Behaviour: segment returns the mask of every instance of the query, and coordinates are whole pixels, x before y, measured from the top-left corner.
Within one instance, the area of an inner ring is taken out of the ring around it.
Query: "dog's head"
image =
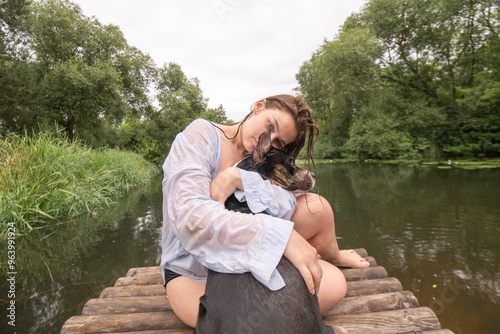
[[[271,132],[267,131],[260,136],[257,146],[252,154],[250,154],[237,164],[237,167],[247,170],[257,172],[265,179],[289,191],[307,191],[313,188],[315,184],[315,178],[314,173],[307,171],[296,166],[294,159],[284,152],[272,146],[271,139]]]

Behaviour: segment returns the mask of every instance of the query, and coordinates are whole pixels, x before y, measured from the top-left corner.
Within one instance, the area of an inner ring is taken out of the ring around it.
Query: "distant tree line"
[[[369,0],[360,12],[351,15],[333,40],[325,42],[302,66],[296,76],[299,83],[299,90],[311,106],[322,133],[316,147],[316,153],[323,158],[354,157],[365,159],[464,157],[498,157],[500,153],[500,29],[499,0]]]
[[[55,127],[63,130],[70,141],[77,139],[93,147],[118,147],[138,152],[154,163],[161,163],[167,154],[175,135],[196,117],[203,117],[218,122],[227,122],[224,109],[220,106],[214,109],[208,108],[207,99],[203,97],[198,80],[187,78],[178,64],[171,63],[158,67],[150,56],[129,45],[118,26],[101,24],[95,17],[86,17],[79,6],[67,0],[0,0],[0,136],[4,137],[7,133],[35,134],[44,129]]]
[[[316,145],[316,156],[320,158],[356,157],[363,159],[407,159],[453,157],[496,157],[500,155],[500,41],[498,37],[500,19],[499,0],[369,0],[360,12],[351,15],[333,40],[325,42],[302,66],[296,76],[299,83],[298,89],[310,105],[322,133]],[[176,134],[197,116],[220,122],[228,122],[223,107],[209,108],[196,78],[187,78],[178,64],[172,63],[157,66],[150,56],[129,45],[117,26],[101,24],[95,17],[86,17],[79,6],[67,0],[0,0],[0,135],[34,133],[56,126],[64,131],[70,141],[77,139],[93,147],[116,147],[136,151],[158,165],[164,159]]]

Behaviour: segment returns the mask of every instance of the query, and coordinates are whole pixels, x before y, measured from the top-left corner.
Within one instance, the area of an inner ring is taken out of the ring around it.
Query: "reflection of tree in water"
[[[454,169],[444,170],[431,167],[404,165],[339,164],[335,165],[318,165],[317,171],[321,194],[329,200],[335,211],[337,235],[341,237],[341,247],[370,247],[369,252],[378,259],[389,259],[383,265],[400,279],[404,286],[423,292],[425,296],[421,301],[425,303],[440,293],[439,289],[454,284],[461,288],[458,298],[463,298],[462,302],[467,303],[466,298],[473,294],[480,294],[482,299],[497,303],[500,298],[500,282],[498,265],[500,261],[500,233],[499,224],[500,210],[497,203],[500,196],[500,175],[498,170],[472,170]],[[433,288],[424,277],[433,272],[437,287]]]
[[[16,242],[16,295],[17,319],[16,330],[23,332],[38,332],[43,331],[58,333],[64,321],[72,315],[78,313],[89,298],[97,297],[104,288],[111,285],[118,277],[124,276],[129,268],[138,265],[159,265],[159,230],[161,226],[161,207],[160,180],[156,179],[150,185],[133,188],[124,198],[104,209],[95,217],[84,217],[62,224],[51,229],[37,230],[25,236],[18,236]],[[6,292],[5,285],[6,281],[2,276],[1,290]],[[5,307],[1,307],[0,316],[5,317]],[[8,299],[4,296],[0,305]]]

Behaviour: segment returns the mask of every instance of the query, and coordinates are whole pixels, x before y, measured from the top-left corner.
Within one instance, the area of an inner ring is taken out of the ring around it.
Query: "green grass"
[[[132,186],[148,182],[157,172],[156,168],[137,154],[110,149],[97,150],[89,148],[79,143],[68,143],[62,135],[45,132],[34,138],[11,135],[0,141],[0,216],[2,220],[0,227],[0,236],[5,236],[8,222],[14,222],[17,234],[25,234],[33,230],[59,224],[81,214],[95,212],[110,204],[112,200]]]

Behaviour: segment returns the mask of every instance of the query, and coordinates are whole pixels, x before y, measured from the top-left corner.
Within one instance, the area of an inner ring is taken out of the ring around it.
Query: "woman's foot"
[[[321,257],[322,259],[331,263],[338,267],[361,268],[366,268],[370,266],[370,263],[364,258],[359,255],[355,250],[350,249],[348,250],[341,250],[337,252],[337,254],[329,256],[327,255]]]

